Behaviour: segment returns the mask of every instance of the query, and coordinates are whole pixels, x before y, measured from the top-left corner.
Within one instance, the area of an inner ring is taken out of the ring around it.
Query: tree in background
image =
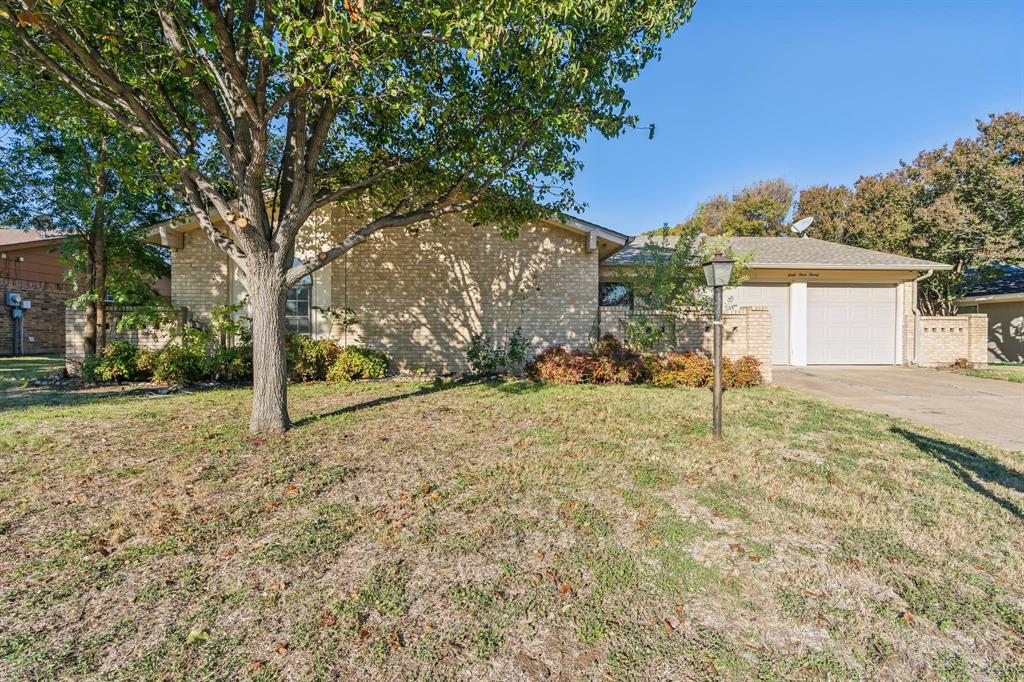
[[[288,289],[380,230],[406,228],[467,211],[473,221],[496,223],[512,236],[526,218],[578,208],[569,185],[580,166],[575,154],[591,129],[612,137],[634,123],[622,86],[660,53],[660,42],[690,18],[693,0],[600,0],[582,5],[574,0],[446,3],[348,0],[253,0],[242,3],[128,0],[119,3],[8,1],[0,19],[0,42],[6,55],[26,60],[151,144],[160,159],[174,167],[183,195],[202,231],[236,263],[252,309],[255,377],[251,431],[282,432],[288,428],[283,308]],[[364,220],[361,226],[311,259],[293,265],[297,233],[314,211],[340,201]]]
[[[73,237],[62,242],[61,251],[68,265],[67,278],[80,294],[72,302],[86,309],[86,355],[102,352],[106,338],[108,300],[118,304],[154,304],[158,298],[151,284],[169,268],[158,248],[146,243],[147,226],[172,207],[161,180],[135,137],[127,134],[105,115],[56,88],[51,81],[8,61],[0,70],[0,122],[6,129],[0,144],[0,164],[6,171],[0,178],[0,222],[23,228],[38,227],[40,215],[47,217],[47,229]]]
[[[1024,115],[1014,112],[979,121],[977,138],[956,140],[952,145],[920,153],[912,163],[903,163],[892,172],[859,178],[852,189],[821,186],[801,191],[796,217],[816,216],[809,236],[951,264],[952,271],[936,273],[920,285],[921,308],[930,315],[955,314],[955,301],[978,280],[995,275],[996,262],[1024,260]]]
[[[670,229],[670,233],[681,233],[694,230],[708,235],[765,236],[783,236],[788,234],[787,217],[791,210],[795,193],[794,187],[783,179],[779,178],[754,183],[730,195],[718,194],[701,204],[693,215],[683,223]]]

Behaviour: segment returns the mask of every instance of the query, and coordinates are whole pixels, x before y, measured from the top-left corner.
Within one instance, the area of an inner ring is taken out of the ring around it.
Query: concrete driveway
[[[775,383],[858,408],[908,420],[953,434],[990,443],[1003,448],[1024,451],[1024,384],[958,375],[951,372],[919,368],[895,367],[816,366],[803,368],[773,367],[773,379]]]

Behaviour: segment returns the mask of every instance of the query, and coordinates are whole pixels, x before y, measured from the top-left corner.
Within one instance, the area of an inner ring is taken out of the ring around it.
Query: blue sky
[[[718,192],[731,191],[760,179],[782,176],[799,187],[823,183],[850,184],[860,176],[886,171],[921,151],[975,133],[975,119],[1010,110],[1024,110],[1024,3],[1019,0],[899,1],[835,0],[698,0],[693,19],[666,43],[662,61],[650,65],[627,89],[635,113],[646,123],[656,122],[656,139],[648,141],[646,131],[634,131],[609,141],[594,135],[580,154],[585,166],[575,183],[577,197],[589,205],[581,217],[630,234],[685,220],[700,201]]]

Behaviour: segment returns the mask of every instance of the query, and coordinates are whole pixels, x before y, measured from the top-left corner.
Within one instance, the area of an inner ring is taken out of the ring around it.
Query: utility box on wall
[[[22,297],[20,293],[14,292],[7,292],[5,296],[5,305],[14,308],[21,307],[22,301]]]

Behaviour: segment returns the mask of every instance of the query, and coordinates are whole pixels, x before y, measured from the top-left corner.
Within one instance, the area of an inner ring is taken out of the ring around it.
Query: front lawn
[[[162,396],[144,388],[41,393],[39,389],[12,390],[0,405],[0,678],[211,679],[542,679],[1022,679],[1024,663],[1024,457],[773,387],[727,392],[725,442],[710,439],[708,391],[606,386],[542,388],[526,383],[384,383],[347,386],[317,384],[292,387],[290,408],[300,424],[285,439],[253,439],[245,433],[249,391],[221,390]]]
[[[1019,383],[1024,383],[1024,365],[996,364],[991,364],[985,369],[953,369],[956,373],[983,378],[990,378],[1009,381]]]
[[[0,390],[15,385],[34,379],[48,377],[64,367],[64,359],[59,356],[47,355],[49,356],[16,356],[0,357]]]

